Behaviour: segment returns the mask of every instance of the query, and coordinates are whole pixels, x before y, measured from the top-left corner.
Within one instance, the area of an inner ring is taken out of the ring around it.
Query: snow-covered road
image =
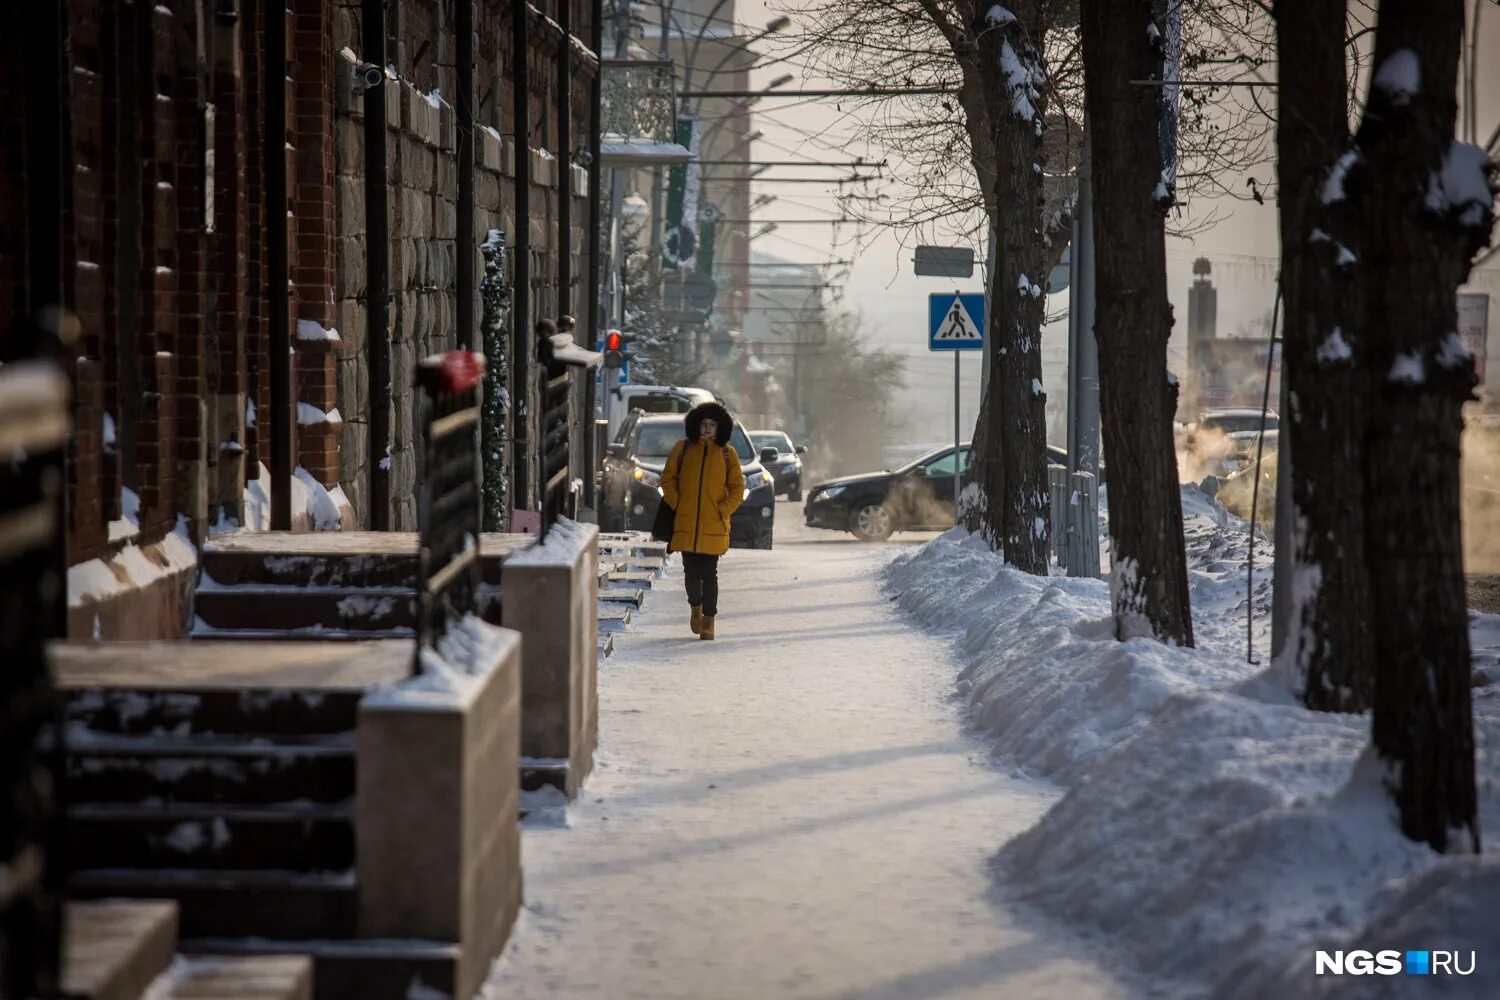
[[[601,671],[601,742],[597,767],[563,825],[529,821],[523,841],[526,909],[485,993],[491,997],[728,1000],[735,998],[1119,997],[1130,993],[1079,944],[1000,899],[988,868],[998,844],[1035,822],[1060,793],[990,766],[983,746],[962,730],[948,645],[907,625],[880,589],[879,570],[891,549],[801,527],[799,504],[778,509],[777,548],[770,552],[733,551],[722,563],[719,639],[707,644],[690,636],[677,561]]]

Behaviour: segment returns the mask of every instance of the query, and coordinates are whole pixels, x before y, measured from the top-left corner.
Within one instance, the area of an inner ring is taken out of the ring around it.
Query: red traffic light
[[[623,336],[619,331],[611,330],[606,337],[606,350],[613,351],[619,351],[623,349],[624,345],[624,340]]]

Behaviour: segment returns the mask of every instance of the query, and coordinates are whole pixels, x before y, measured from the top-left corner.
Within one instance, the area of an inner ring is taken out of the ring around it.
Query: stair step
[[[638,608],[643,604],[645,594],[643,590],[637,587],[615,587],[600,588],[598,598],[601,602],[622,603]]]
[[[180,959],[169,975],[165,1000],[313,1000],[314,962],[310,956],[294,954],[273,955],[241,955],[207,956]]]
[[[293,631],[270,629],[219,629],[208,626],[200,620],[193,627],[190,638],[195,641],[294,641],[305,642],[311,640],[335,642],[365,642],[373,640],[412,640],[415,636],[415,629],[407,627],[389,629],[343,630],[318,628]]]
[[[232,587],[244,584],[268,584],[309,587],[392,587],[415,588],[418,568],[415,544],[406,552],[276,554],[251,547],[233,548],[221,540],[209,539],[201,553],[204,578],[219,586]]]
[[[307,872],[343,872],[353,868],[355,847],[351,808],[346,803],[247,806],[214,804],[183,804],[90,803],[69,807],[67,830],[71,863],[85,869],[183,869],[238,871],[265,869]]]
[[[613,634],[601,633],[598,639],[598,654],[600,658],[607,658],[613,655],[615,643]]]
[[[136,1000],[171,964],[177,939],[178,923],[177,907],[169,901],[115,900],[67,903],[64,913],[64,952],[62,960],[62,982],[65,995],[85,1000]]]
[[[76,869],[69,883],[70,896],[91,900],[119,897],[175,900],[179,908],[179,926],[181,937],[297,939],[336,939],[353,937],[357,931],[357,895],[353,873],[310,873],[290,871],[234,871],[191,869]]]
[[[291,735],[350,733],[356,728],[359,702],[364,692],[359,688],[238,688],[230,687],[187,689],[93,687],[73,689],[68,699],[67,718],[72,725],[104,734],[180,736],[218,734],[264,737]]]
[[[657,574],[651,572],[631,571],[610,573],[609,578],[611,585],[626,585],[649,589],[657,578]]]
[[[416,940],[238,939],[205,937],[184,939],[178,947],[185,954],[197,957],[252,956],[292,952],[309,957],[314,965],[313,997],[317,1000],[405,1000],[409,997],[433,995],[451,996],[457,994],[461,949],[457,944]]]
[[[354,795],[356,773],[353,735],[330,742],[290,741],[284,743],[171,740],[154,740],[149,737],[121,738],[85,748],[69,748],[69,795],[74,801],[94,803],[177,802],[210,804],[223,803],[259,805],[298,800],[326,803],[345,801]]]
[[[198,589],[193,608],[197,617],[208,629],[293,631],[319,628],[342,631],[386,631],[398,628],[413,628],[416,623],[416,597],[413,589],[329,587],[238,586],[227,588]]]
[[[628,624],[632,617],[634,609],[627,603],[617,602],[600,602],[597,611],[597,617],[600,622],[611,621]]]

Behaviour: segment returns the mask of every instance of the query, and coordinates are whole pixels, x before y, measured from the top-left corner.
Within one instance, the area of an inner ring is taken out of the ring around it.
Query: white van
[[[608,426],[608,441],[614,441],[621,424],[634,409],[650,414],[687,413],[698,404],[717,402],[715,395],[704,388],[654,385],[627,384],[617,386],[609,392],[607,402]]]

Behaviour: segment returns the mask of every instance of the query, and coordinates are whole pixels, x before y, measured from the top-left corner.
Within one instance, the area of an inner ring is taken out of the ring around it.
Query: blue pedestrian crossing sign
[[[929,349],[935,351],[981,350],[984,344],[985,318],[985,294],[942,293],[929,295]]]

